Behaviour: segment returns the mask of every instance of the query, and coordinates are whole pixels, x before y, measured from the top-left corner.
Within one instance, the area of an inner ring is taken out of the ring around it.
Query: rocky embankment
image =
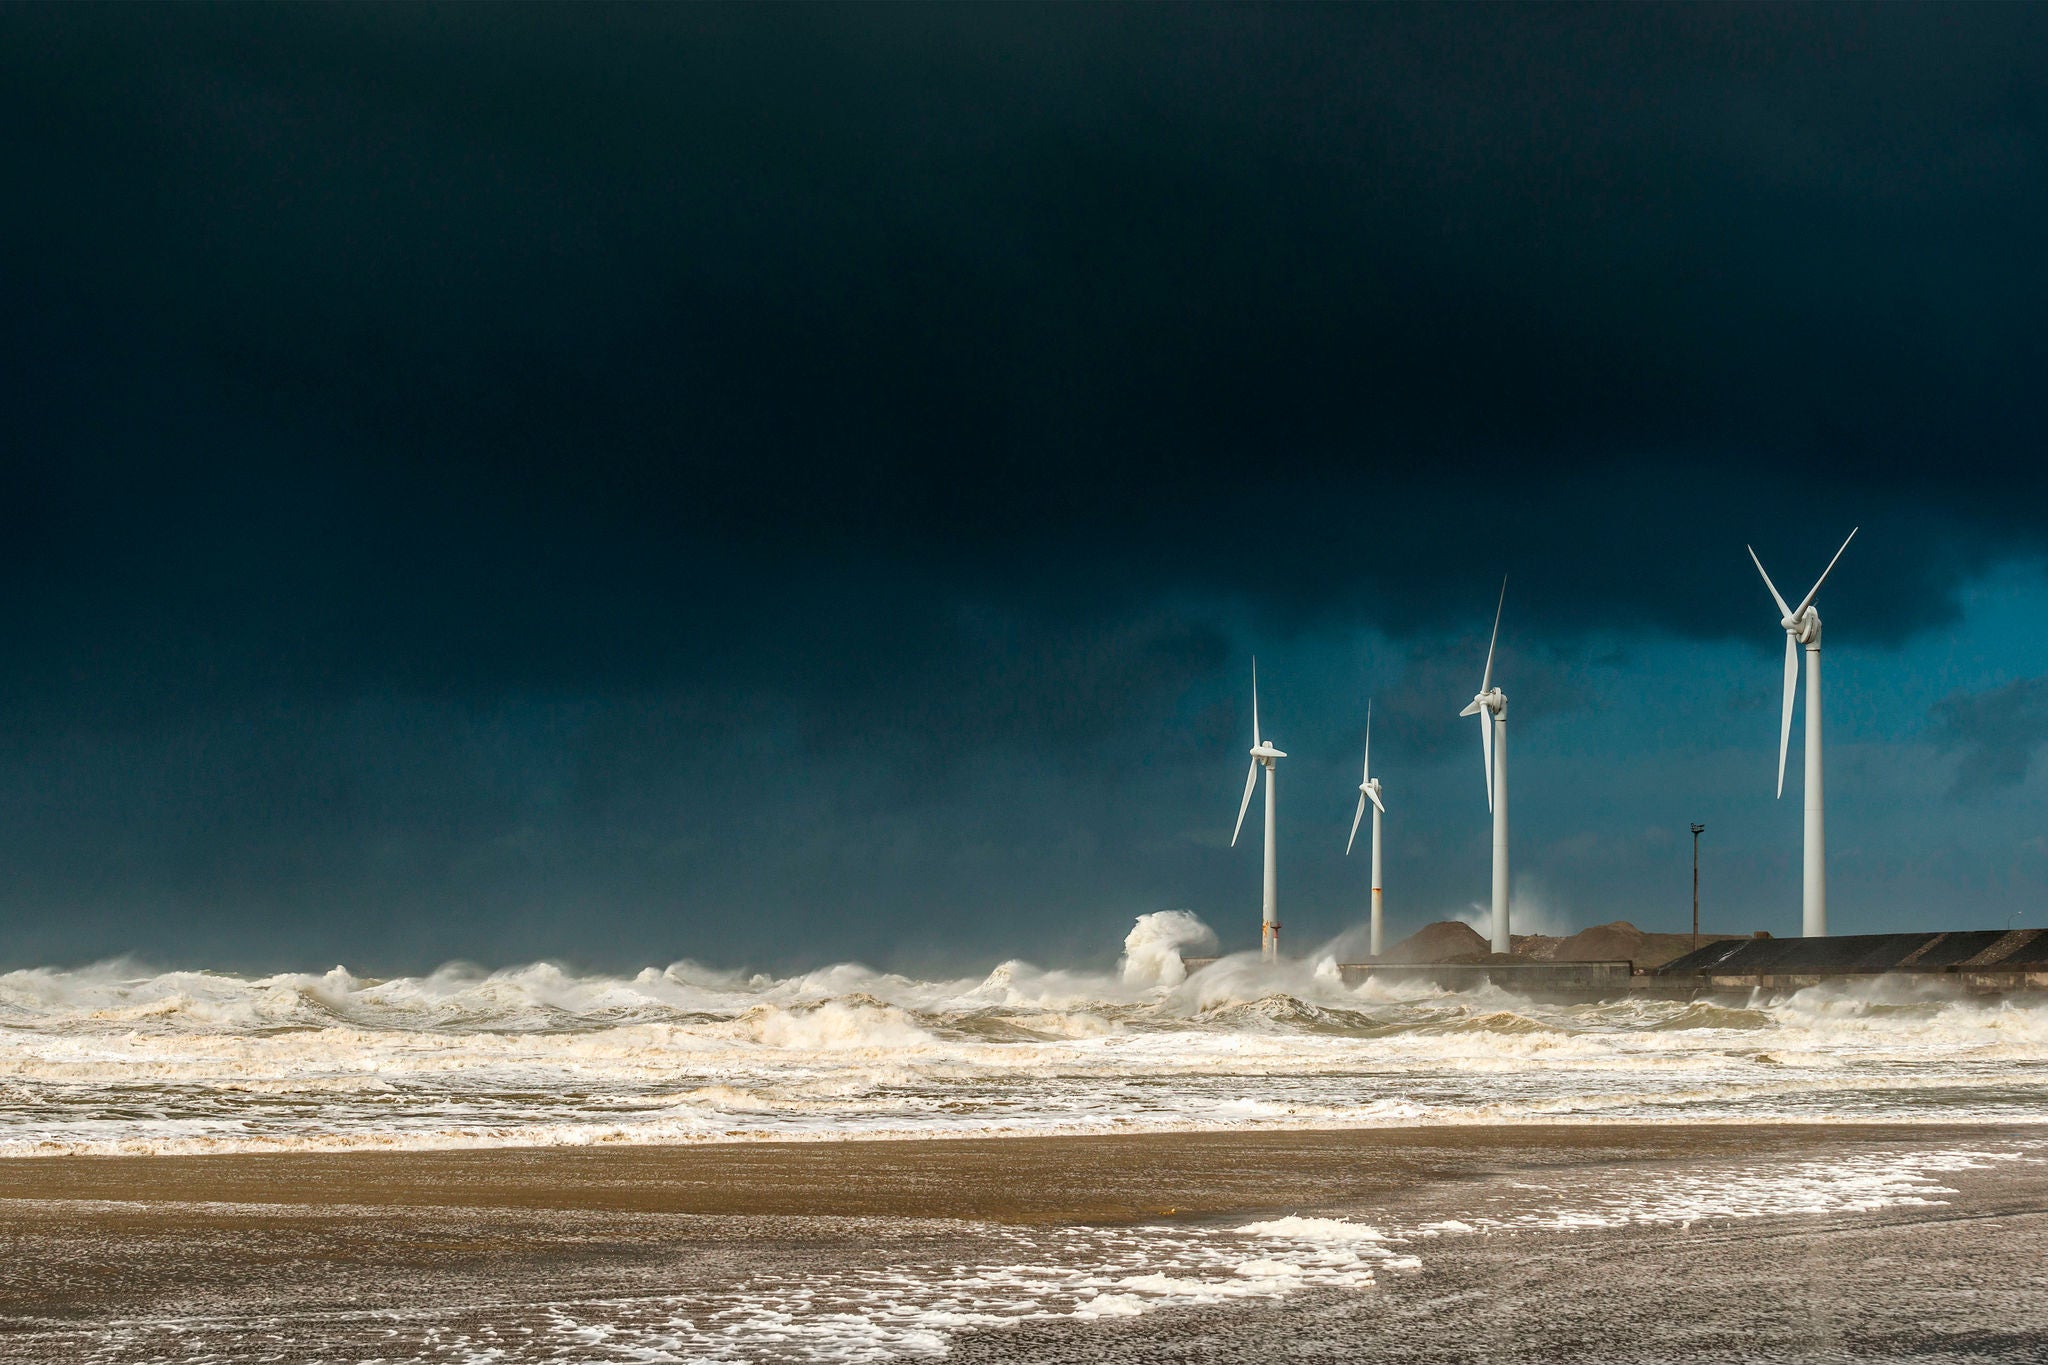
[[[1662,933],[1645,931],[1624,920],[1585,929],[1569,936],[1513,935],[1513,954],[1493,954],[1486,938],[1462,921],[1442,921],[1430,924],[1392,946],[1378,961],[1390,964],[1474,964],[1528,962],[1566,963],[1628,960],[1639,970],[1658,968],[1691,950],[1695,942],[1689,933]],[[1697,941],[1701,944],[1746,936],[1702,932]]]

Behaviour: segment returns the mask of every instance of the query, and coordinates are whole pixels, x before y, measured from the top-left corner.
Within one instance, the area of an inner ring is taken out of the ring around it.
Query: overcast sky
[[[443,7],[0,7],[0,965],[119,955],[178,965],[412,970],[444,960],[807,966],[848,957],[918,970],[1108,958],[1135,913],[1193,908],[1240,948],[1257,941],[1258,840],[1227,846],[1250,743],[1249,667],[1259,656],[1263,720],[1281,746],[1281,919],[1301,946],[1359,921],[1367,864],[1344,856],[1368,696],[1388,806],[1387,912],[1397,933],[1486,899],[1490,836],[1471,698],[1501,577],[1510,576],[1497,676],[1511,698],[1514,865],[1522,924],[1679,926],[1689,913],[1689,821],[1703,820],[1708,928],[1799,930],[1799,729],[1784,799],[1773,800],[1781,630],[1743,545],[1801,595],[1852,525],[1864,528],[1825,590],[1831,929],[2048,923],[2048,780],[2035,760],[2048,720],[2048,11],[2037,7]]]

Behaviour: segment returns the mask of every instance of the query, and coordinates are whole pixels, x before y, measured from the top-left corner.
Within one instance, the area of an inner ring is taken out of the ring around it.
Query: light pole
[[[1696,951],[1698,947],[1699,926],[1699,838],[1706,826],[1699,823],[1692,823],[1690,827],[1693,837],[1693,892],[1692,915],[1692,950]]]

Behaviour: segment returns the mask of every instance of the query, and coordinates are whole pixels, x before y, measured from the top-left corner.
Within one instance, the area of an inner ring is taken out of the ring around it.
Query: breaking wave
[[[1824,987],[1747,1003],[1632,1000],[1550,1005],[1491,989],[1451,994],[1421,985],[1344,984],[1332,959],[1266,965],[1240,954],[1188,975],[1182,954],[1215,941],[1194,915],[1166,911],[1135,923],[1115,973],[1062,972],[1009,961],[980,978],[921,980],[845,963],[785,978],[680,963],[627,976],[578,975],[545,963],[491,972],[454,965],[424,976],[374,980],[345,971],[248,977],[201,971],[149,972],[124,963],[0,974],[0,1155],[705,1141],[1447,1123],[2037,1120],[2048,1097],[2048,1004],[1978,1001],[1925,988]]]

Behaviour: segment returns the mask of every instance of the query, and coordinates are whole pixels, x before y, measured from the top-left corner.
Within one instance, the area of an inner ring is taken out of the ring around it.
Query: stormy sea
[[[577,975],[546,964],[380,980],[334,971],[260,977],[111,965],[0,974],[0,1359],[35,1360],[862,1361],[894,1359],[1190,1359],[1205,1353],[1343,1359],[1441,1358],[2036,1358],[2048,1340],[2048,1003],[1899,987],[1816,988],[1748,1000],[1542,1003],[1499,991],[1342,983],[1330,952],[1274,966],[1232,956],[1189,974],[1182,954],[1213,940],[1193,915],[1166,911],[1135,923],[1117,971],[1087,974],[1008,962],[979,977],[924,981],[848,965],[782,978],[681,963],[622,976]],[[1919,1260],[1927,1294],[1893,1293],[1888,1317],[1859,1310],[1856,1274],[1901,1255]],[[1684,1263],[1682,1303],[1658,1271]]]

